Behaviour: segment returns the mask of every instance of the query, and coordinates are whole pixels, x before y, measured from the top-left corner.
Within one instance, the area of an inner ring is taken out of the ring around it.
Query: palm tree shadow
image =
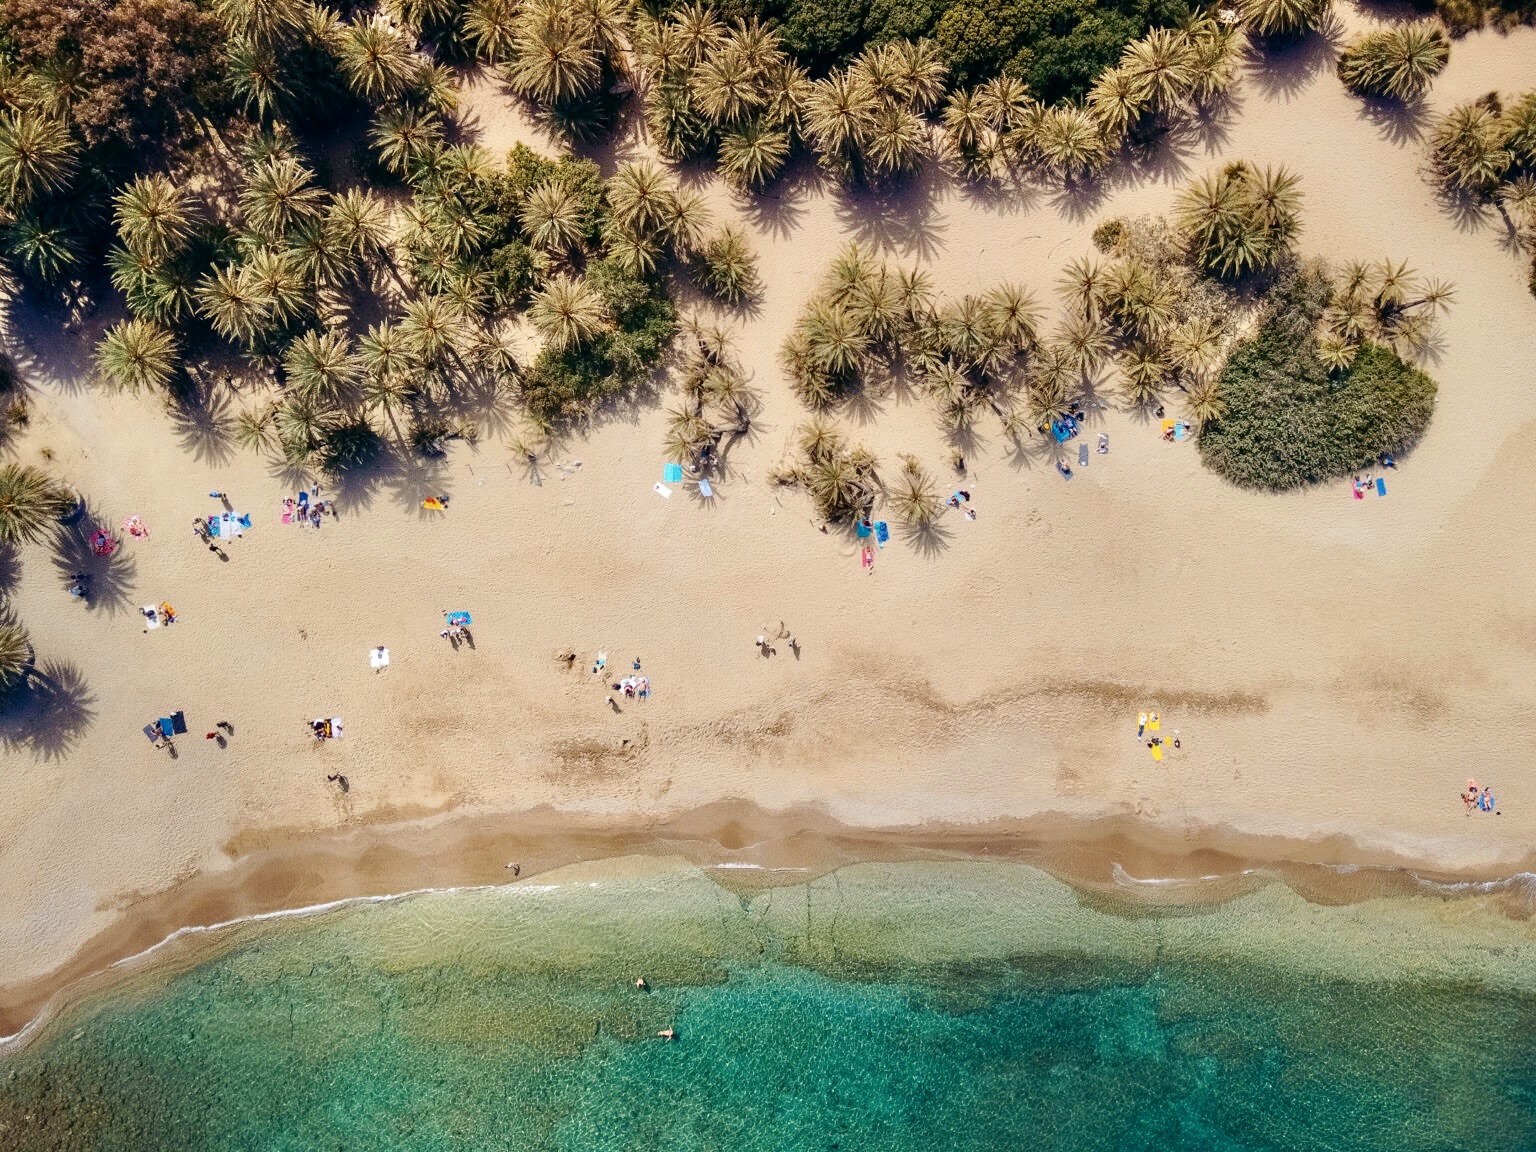
[[[912,522],[904,524],[898,529],[901,538],[926,560],[935,560],[944,554],[950,546],[953,533],[936,518],[926,523]]]
[[[68,663],[50,660],[33,669],[23,682],[0,700],[0,747],[30,754],[36,761],[60,760],[75,746],[96,718],[95,699],[78,668]]]
[[[18,550],[11,544],[0,544],[0,596],[9,594],[14,588],[20,576],[21,571],[20,556]]]
[[[446,461],[445,457],[424,457],[414,454],[402,456],[397,452],[393,454],[394,466],[380,475],[381,486],[399,503],[406,507],[416,509],[419,520],[442,514],[421,508],[423,499],[445,495]]]
[[[52,562],[60,580],[68,586],[73,584],[78,573],[88,577],[88,595],[85,600],[86,610],[114,616],[130,607],[136,576],[136,559],[127,553],[124,541],[111,555],[99,556],[89,541],[98,523],[110,531],[110,527],[88,512],[74,523],[59,528],[55,537]]]
[[[928,261],[935,259],[944,247],[943,236],[948,226],[934,219],[936,184],[944,179],[941,173],[925,171],[911,178],[881,186],[871,185],[852,190],[840,190],[835,199],[835,212],[843,229],[861,240],[904,257]]]
[[[777,239],[785,239],[798,230],[806,213],[805,202],[811,193],[821,186],[820,176],[814,167],[814,160],[801,158],[791,162],[785,172],[760,193],[736,195],[734,201],[755,229]]]
[[[1383,137],[1390,143],[1399,147],[1418,143],[1422,139],[1424,126],[1428,116],[1428,109],[1421,98],[1406,102],[1396,100],[1370,97],[1363,99],[1360,116],[1375,126]]]
[[[1332,66],[1338,54],[1338,42],[1343,34],[1343,26],[1336,14],[1330,14],[1318,30],[1292,41],[1265,43],[1255,40],[1250,50],[1250,66],[1244,77],[1266,98],[1277,98],[1289,102],[1303,91],[1321,70]]]
[[[182,401],[171,406],[171,420],[179,445],[201,463],[217,466],[226,464],[234,458],[233,437],[234,425],[228,393],[220,389],[210,389],[205,394],[200,390],[194,391]]]

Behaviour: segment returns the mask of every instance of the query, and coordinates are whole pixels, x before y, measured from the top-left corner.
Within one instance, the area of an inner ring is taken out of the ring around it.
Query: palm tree
[[[1511,153],[1503,146],[1503,133],[1497,112],[1480,101],[1457,104],[1435,122],[1430,139],[1430,158],[1437,172],[1454,191],[1485,195],[1499,184],[1512,161]]]
[[[302,7],[291,0],[215,0],[213,7],[215,15],[232,36],[248,38],[259,43],[270,44],[283,39],[302,25]]]
[[[6,692],[18,685],[25,676],[33,660],[33,650],[27,634],[21,627],[0,623],[0,693]]]
[[[226,51],[226,80],[233,94],[248,112],[254,112],[258,120],[275,116],[281,104],[291,95],[275,52],[270,46],[245,38],[233,38]]]
[[[178,350],[174,334],[156,323],[139,319],[119,322],[106,331],[96,351],[95,360],[98,371],[116,386],[135,392],[145,387],[156,390],[165,389],[173,379],[178,366]]]
[[[839,454],[814,463],[808,474],[808,488],[823,515],[830,520],[841,519],[862,510],[870,495],[853,460],[847,455]]]
[[[651,276],[656,270],[664,254],[660,245],[653,236],[636,236],[617,227],[610,221],[605,233],[605,244],[609,256],[615,260],[630,274],[642,278]]]
[[[998,340],[1010,349],[1023,350],[1034,342],[1040,318],[1040,309],[1032,292],[1022,287],[1005,282],[991,288],[984,299],[989,327]]]
[[[30,466],[13,463],[0,466],[0,544],[36,543],[42,540],[50,524],[73,507],[75,502],[71,494],[41,470]]]
[[[672,9],[670,13],[670,22],[676,29],[686,59],[696,63],[725,43],[728,34],[726,27],[719,18],[714,8],[703,0],[689,0],[689,2]]]
[[[404,175],[429,152],[441,145],[443,138],[442,124],[438,116],[429,111],[406,107],[384,112],[376,120],[370,132],[370,138],[379,152],[380,162],[393,173]]]
[[[408,342],[392,322],[384,320],[372,325],[359,342],[358,364],[369,382],[404,380],[420,363],[409,353]]]
[[[27,207],[16,214],[5,230],[5,238],[11,254],[21,265],[23,270],[43,283],[53,283],[78,262],[81,255],[81,236],[61,218],[59,210],[40,211],[35,207]]]
[[[499,63],[509,58],[514,49],[517,5],[514,0],[471,0],[465,10],[463,21],[464,34],[474,43],[480,58],[491,63]]]
[[[850,71],[833,72],[824,80],[815,81],[806,97],[804,112],[804,130],[808,141],[821,159],[835,167],[853,163],[872,122],[878,102],[863,77]]]
[[[291,239],[291,250],[295,266],[303,278],[315,286],[333,287],[343,284],[357,272],[359,259],[339,233],[320,221],[310,221],[296,229]]]
[[[417,75],[418,67],[410,41],[382,16],[376,15],[365,21],[345,25],[335,50],[342,73],[353,93],[375,104],[397,99]]]
[[[563,275],[553,278],[533,297],[528,310],[528,318],[551,348],[558,351],[588,343],[603,331],[609,322],[606,307],[600,295],[584,278],[578,279]]]
[[[1086,316],[1074,315],[1058,330],[1055,342],[1067,365],[1073,370],[1085,376],[1090,375],[1100,366],[1111,349],[1110,339],[1100,324]]]
[[[1501,146],[1510,153],[1512,165],[1529,170],[1536,169],[1536,92],[1528,92],[1511,106],[1505,108],[1500,118],[1501,136]]]
[[[1357,38],[1346,47],[1338,61],[1338,74],[1346,86],[1357,93],[1406,101],[1421,95],[1445,66],[1450,55],[1450,38],[1438,20],[1430,19],[1402,24]]]
[[[696,192],[679,191],[673,195],[664,224],[665,232],[677,257],[683,260],[689,259],[703,247],[711,222],[711,215],[702,195]]]
[[[1317,29],[1321,24],[1328,7],[1328,0],[1238,0],[1237,8],[1244,24],[1259,36],[1277,38],[1296,37]]]
[[[696,459],[703,447],[714,440],[714,430],[698,413],[682,408],[668,409],[668,420],[663,445],[666,458],[677,463],[690,463]]]
[[[689,82],[689,90],[695,107],[712,123],[718,126],[735,124],[761,108],[766,98],[763,83],[763,69],[734,43],[727,43],[722,49],[712,52],[694,69]]]
[[[877,110],[863,142],[863,154],[867,171],[876,178],[897,176],[914,171],[928,155],[928,136],[924,122],[914,113],[905,108],[893,106]]]
[[[1196,316],[1172,328],[1169,337],[1169,350],[1177,367],[1198,383],[1211,379],[1221,360],[1221,332],[1218,324],[1209,317]]]
[[[779,174],[790,153],[791,145],[789,132],[771,127],[765,117],[755,117],[720,137],[719,164],[722,175],[737,188],[755,192],[761,190]]]
[[[284,357],[287,385],[291,393],[323,407],[346,408],[351,406],[362,374],[360,365],[352,350],[350,339],[342,332],[309,330],[290,344]]]
[[[1181,106],[1189,96],[1194,84],[1193,54],[1190,42],[1183,33],[1167,28],[1151,28],[1145,36],[1127,45],[1122,54],[1119,70],[1126,73],[1129,81],[1144,92],[1148,108],[1156,114],[1165,116]]]
[[[1134,408],[1148,405],[1156,399],[1159,387],[1167,373],[1169,366],[1161,349],[1149,343],[1139,342],[1126,349],[1121,361],[1121,367],[1125,382],[1126,399]]]
[[[568,252],[579,245],[584,233],[580,200],[568,184],[560,179],[551,179],[534,186],[529,192],[519,212],[519,220],[524,233],[535,246],[551,252]]]
[[[435,365],[445,356],[457,360],[457,345],[463,337],[464,320],[462,314],[451,301],[440,295],[433,295],[418,298],[407,304],[406,312],[399,325],[399,334],[404,348],[410,356],[423,366],[428,367]]]
[[[813,464],[841,454],[844,444],[842,433],[825,417],[818,415],[805,422],[797,431],[797,443],[799,451]]]
[[[1031,95],[1027,85],[1016,77],[1003,74],[989,79],[976,89],[977,110],[985,117],[992,128],[999,133],[1012,132],[1024,127],[1034,118],[1041,106]]]
[[[671,214],[675,198],[670,177],[652,161],[643,159],[621,164],[608,185],[607,192],[614,220],[619,227],[637,236],[660,232]]]
[[[314,173],[292,158],[271,158],[257,165],[249,174],[239,198],[247,225],[258,235],[269,241],[279,240],[300,223],[319,219],[325,207],[326,197],[324,190],[314,185]]]
[[[216,266],[199,284],[195,293],[198,310],[222,337],[253,347],[270,326],[273,300],[255,285],[243,269],[234,265]]]
[[[1072,306],[1084,316],[1097,317],[1105,302],[1106,276],[1103,265],[1088,254],[1072,260],[1057,281],[1057,288]]]
[[[1111,140],[1119,140],[1136,124],[1147,111],[1151,102],[1150,89],[1144,77],[1136,74],[1122,64],[1120,67],[1108,69],[1101,73],[1088,95],[1088,106],[1107,138]]]
[[[1206,378],[1195,381],[1187,390],[1186,402],[1189,415],[1198,426],[1202,427],[1208,423],[1219,421],[1225,412],[1225,402],[1219,380],[1214,378]]]
[[[1329,334],[1321,337],[1317,342],[1316,349],[1319,358],[1331,374],[1337,374],[1348,370],[1352,365],[1360,349],[1360,345],[1336,334]]]
[[[0,114],[0,200],[13,210],[23,206],[39,193],[60,193],[66,189],[77,165],[78,145],[62,121],[20,110]]]
[[[859,372],[868,348],[868,337],[845,307],[818,302],[813,304],[802,319],[802,328],[811,362],[819,369],[835,377],[847,378]]]
[[[1206,106],[1230,88],[1237,78],[1239,60],[1247,41],[1239,26],[1206,16],[1198,16],[1188,26],[1187,33],[1191,47],[1190,67],[1193,75],[1190,95],[1198,106]]]
[[[942,117],[942,123],[946,134],[952,145],[964,155],[976,152],[982,145],[989,127],[988,119],[983,111],[975,89],[957,89],[948,99]]]
[[[193,233],[195,222],[190,195],[165,176],[157,174],[135,178],[114,197],[114,219],[120,239],[131,250],[162,261],[178,252]]]
[[[287,397],[275,410],[275,429],[277,441],[287,462],[296,467],[303,467],[311,462],[326,432],[335,426],[335,416],[317,403],[298,394],[294,394]]]
[[[458,13],[458,5],[455,0],[399,0],[399,10],[407,26],[420,36],[430,29],[448,24]]]
[[[574,101],[596,89],[602,78],[602,57],[591,18],[576,7],[553,0],[534,0],[523,8],[517,19],[512,58],[505,68],[505,78],[510,87],[519,94],[540,104],[556,106]]]
[[[760,286],[756,268],[756,259],[744,232],[734,225],[728,225],[715,234],[704,246],[702,279],[706,287],[718,297],[733,305],[755,295]]]
[[[901,40],[889,43],[885,50],[894,68],[907,105],[917,114],[925,115],[933,110],[944,96],[948,69],[944,59],[936,44],[931,39],[921,38],[917,41]]]
[[[342,249],[351,255],[364,258],[386,251],[390,238],[389,207],[368,189],[354,188],[334,196],[326,212],[325,225],[339,243]]]
[[[1514,231],[1536,231],[1536,176],[1523,175],[1501,184],[1495,192],[1495,202]]]
[[[245,268],[244,275],[251,285],[268,303],[268,313],[273,320],[284,324],[312,311],[309,290],[299,253],[292,249],[263,248],[254,253]]]
[[[1272,243],[1283,245],[1288,243],[1295,230],[1301,203],[1298,177],[1283,166],[1267,166],[1256,172],[1250,170],[1246,183],[1249,216],[1265,229]]]
[[[1107,145],[1099,126],[1090,112],[1072,105],[1050,107],[1042,118],[1034,134],[1033,147],[1044,166],[1050,171],[1069,180],[1085,177],[1102,165],[1107,158]]]
[[[902,460],[902,469],[894,489],[887,493],[887,498],[896,514],[909,524],[925,526],[931,523],[941,507],[933,481],[916,457],[906,455]]]

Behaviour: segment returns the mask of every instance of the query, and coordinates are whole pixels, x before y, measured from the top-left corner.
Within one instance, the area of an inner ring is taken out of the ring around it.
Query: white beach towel
[[[661,482],[656,482],[653,486],[653,491],[664,498],[670,498],[671,494],[671,489]]]
[[[390,662],[389,652],[387,648],[377,647],[370,650],[369,655],[370,665],[373,669],[378,670],[388,666]]]
[[[158,628],[161,624],[156,606],[150,605],[142,608],[142,614],[144,618],[146,630]]]
[[[343,737],[342,718],[338,717],[331,718],[332,738],[339,739]]]

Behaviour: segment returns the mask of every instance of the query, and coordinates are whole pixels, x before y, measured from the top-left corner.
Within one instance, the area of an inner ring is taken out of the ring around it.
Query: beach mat
[[[889,528],[887,522],[883,521],[879,521],[874,524],[875,539],[882,549],[888,541],[890,536]]]
[[[1376,486],[1377,496],[1386,496],[1386,487],[1384,478],[1378,477],[1375,482]]]
[[[1086,442],[1080,444],[1078,454],[1078,462],[1079,466],[1086,467],[1089,463],[1089,450]]]
[[[698,490],[701,498],[708,499],[712,499],[714,494],[710,481],[706,478],[701,478],[698,482]]]

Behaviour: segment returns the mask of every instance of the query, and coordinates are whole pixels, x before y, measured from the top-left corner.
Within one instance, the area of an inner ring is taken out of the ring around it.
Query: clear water
[[[1536,1149],[1536,927],[1509,913],[1508,896],[1402,897],[1331,907],[1309,904],[1278,883],[1220,905],[1106,906],[1022,865],[981,863],[857,865],[805,885],[736,896],[709,873],[669,861],[618,861],[504,889],[436,894],[237,929],[198,965],[159,966],[61,1016],[33,1044],[0,1057],[0,1149],[470,1150],[942,1150],[1321,1149]]]

